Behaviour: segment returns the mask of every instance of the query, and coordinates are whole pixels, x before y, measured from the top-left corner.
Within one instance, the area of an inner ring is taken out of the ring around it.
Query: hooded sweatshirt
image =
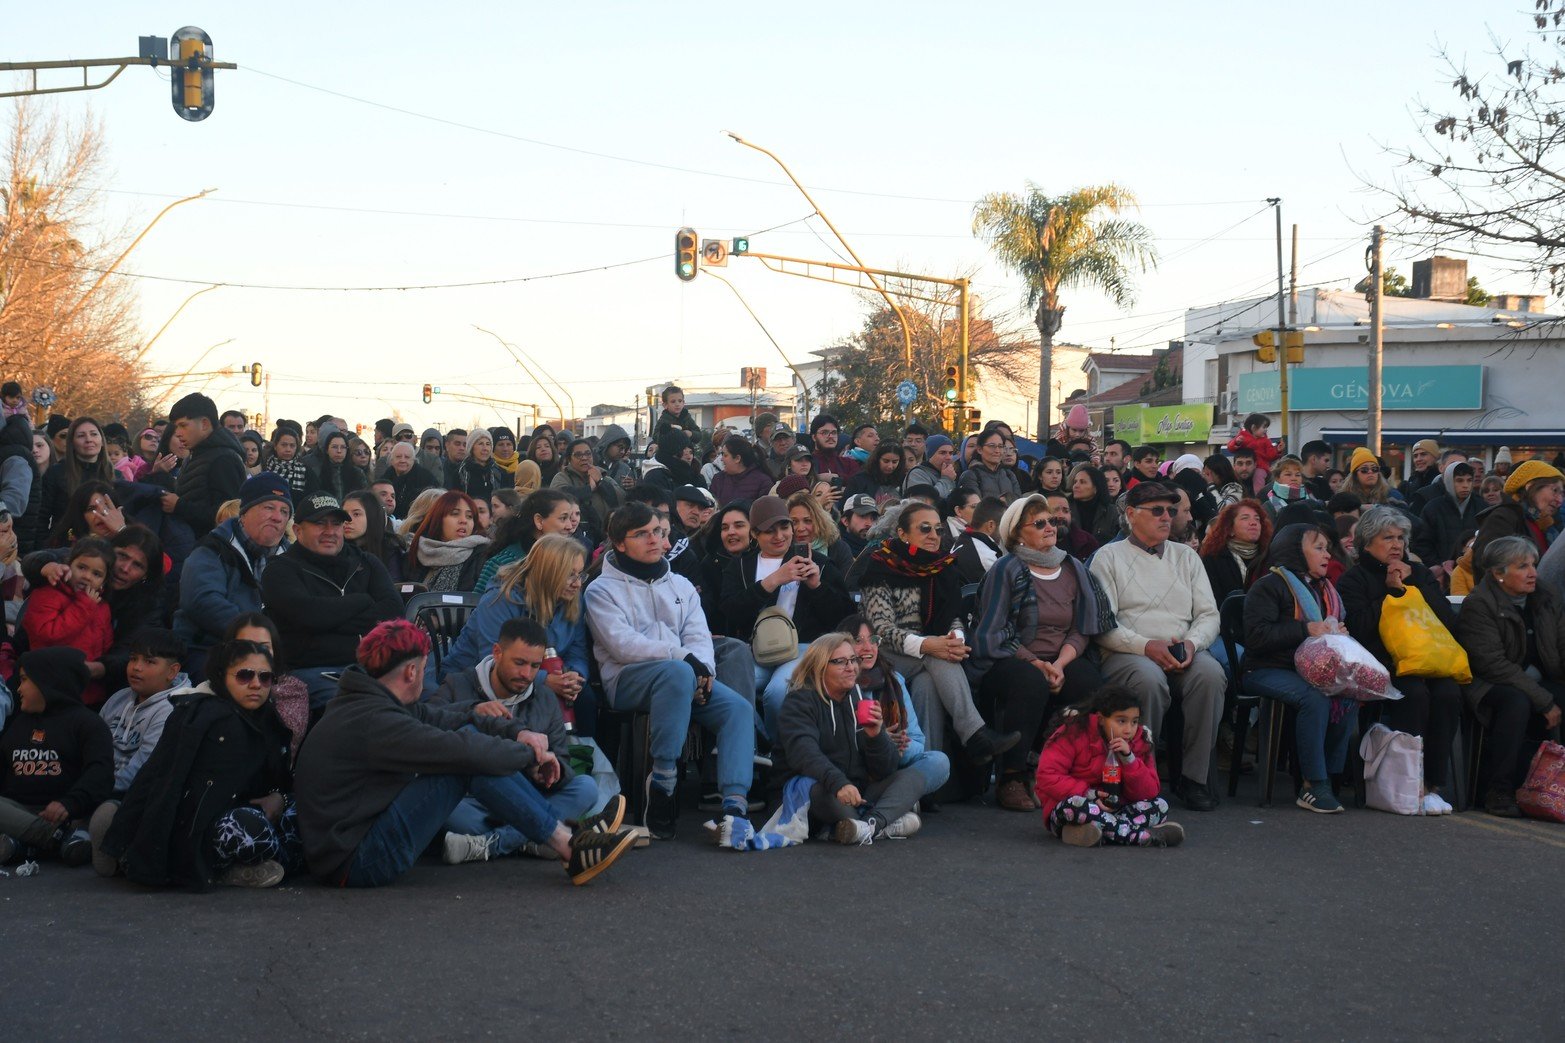
[[[511,713],[510,722],[518,728],[544,735],[561,766],[561,783],[568,781],[572,774],[568,765],[568,749],[569,741],[559,700],[543,681],[544,674],[541,670],[532,684],[516,695],[497,692],[492,683],[494,657],[490,655],[481,660],[476,667],[448,674],[439,689],[428,698],[428,705],[470,712],[480,702],[497,701]]]
[[[626,477],[633,474],[633,467],[630,461],[632,445],[630,435],[620,425],[608,425],[603,431],[597,448],[599,463],[606,476],[619,483]],[[608,449],[617,443],[623,443],[625,452],[616,460],[611,461],[608,456]]]
[[[85,818],[110,795],[113,777],[113,750],[109,730],[101,718],[81,704],[79,694],[88,681],[85,656],[78,650],[64,647],[29,651],[20,658],[21,671],[42,691],[45,709],[35,714],[19,709],[10,719],[0,737],[0,795],[31,809],[40,809],[58,800],[75,820]]]
[[[1423,524],[1415,529],[1412,538],[1412,549],[1424,563],[1433,566],[1454,560],[1455,545],[1463,531],[1476,528],[1478,515],[1484,505],[1481,497],[1472,489],[1464,500],[1456,499],[1453,472],[1463,461],[1457,460],[1448,464],[1433,487],[1441,489],[1440,494],[1433,496],[1423,508],[1420,516]]]
[[[124,793],[159,741],[167,719],[173,710],[171,695],[189,690],[189,678],[183,671],[175,676],[171,686],[138,702],[136,693],[127,686],[109,698],[102,708],[101,715],[112,735],[114,766],[114,793]]]
[[[428,428],[423,431],[418,443],[420,447],[416,454],[415,463],[423,467],[432,475],[443,475],[445,461],[440,449],[433,453],[426,452],[422,447],[426,442],[433,438],[441,441],[442,447],[444,443],[442,435],[436,428]]]

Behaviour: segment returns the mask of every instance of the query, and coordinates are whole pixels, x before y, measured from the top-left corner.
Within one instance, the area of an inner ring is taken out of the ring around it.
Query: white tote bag
[[[1420,792],[1423,776],[1423,738],[1393,730],[1378,722],[1366,732],[1361,741],[1360,753],[1365,765],[1366,802],[1369,807],[1401,815],[1418,815],[1423,813]]]

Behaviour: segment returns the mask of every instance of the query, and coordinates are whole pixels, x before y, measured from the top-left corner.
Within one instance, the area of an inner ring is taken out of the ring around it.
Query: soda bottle
[[[1109,749],[1104,760],[1098,792],[1105,803],[1112,807],[1119,806],[1122,789],[1122,770],[1118,755]]]
[[[555,648],[551,646],[546,648],[545,655],[540,668],[548,674],[557,675],[564,672],[564,665],[563,660],[558,654]],[[573,733],[575,718],[573,704],[562,698],[560,704],[565,730],[569,733]]]

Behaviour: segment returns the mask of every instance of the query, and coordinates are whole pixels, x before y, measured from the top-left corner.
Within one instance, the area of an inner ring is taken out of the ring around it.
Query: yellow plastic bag
[[[1445,627],[1418,589],[1409,585],[1400,597],[1387,596],[1382,603],[1379,634],[1395,664],[1397,674],[1422,677],[1451,678],[1461,684],[1471,683],[1472,675],[1466,652]]]

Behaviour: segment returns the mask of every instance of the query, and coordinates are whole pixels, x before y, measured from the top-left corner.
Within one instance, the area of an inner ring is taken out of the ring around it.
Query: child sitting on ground
[[[173,711],[172,694],[188,688],[190,680],[181,667],[188,651],[185,643],[168,629],[147,627],[132,635],[128,646],[129,658],[126,668],[127,687],[112,695],[102,707],[101,716],[110,729],[114,744],[114,796],[121,799],[141,767],[149,758],[163,731],[166,720]]]
[[[1169,806],[1159,795],[1160,783],[1150,745],[1140,725],[1140,707],[1136,695],[1124,686],[1108,685],[1097,690],[1085,703],[1066,711],[1041,752],[1034,785],[1048,831],[1072,846],[1092,847],[1101,844],[1171,847],[1183,842],[1184,830],[1179,824],[1166,821]]]
[[[101,659],[114,643],[110,609],[103,599],[104,586],[115,565],[115,552],[106,541],[91,537],[78,539],[71,549],[68,562],[69,574],[61,583],[36,588],[29,596],[23,612],[22,622],[31,649],[67,646],[79,649],[86,656],[91,682],[81,694],[81,702],[92,709],[101,705],[106,697],[101,681],[105,672]]]

